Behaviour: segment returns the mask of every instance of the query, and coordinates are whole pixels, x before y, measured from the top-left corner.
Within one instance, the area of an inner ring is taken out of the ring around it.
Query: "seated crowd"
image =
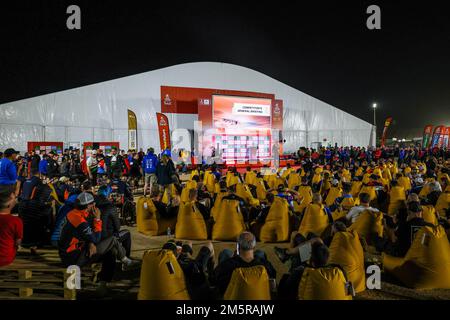
[[[402,285],[415,288],[450,288],[450,177],[450,158],[447,150],[392,149],[326,148],[315,150],[301,148],[295,157],[295,162],[277,170],[266,167],[254,171],[250,166],[242,175],[235,166],[223,170],[216,165],[193,167],[187,181],[182,183],[168,152],[157,158],[152,148],[141,157],[139,173],[144,180],[144,196],[135,201],[137,230],[146,235],[174,235],[177,240],[169,240],[159,251],[144,253],[141,271],[141,286],[138,299],[301,299],[348,299],[366,289],[365,252],[380,254],[384,270]],[[12,263],[18,246],[28,247],[36,254],[41,246],[51,244],[57,247],[63,264],[84,266],[98,262],[102,264],[99,287],[102,291],[113,278],[116,262],[121,262],[123,271],[134,267],[139,263],[130,259],[131,239],[129,231],[122,230],[113,199],[113,190],[120,190],[132,200],[131,181],[123,177],[124,160],[115,155],[106,161],[101,174],[95,166],[95,153],[88,159],[86,179],[81,175],[65,177],[49,176],[33,168],[22,182],[12,173],[11,162],[20,172],[15,150],[7,149],[0,167],[0,224],[0,266]],[[276,282],[277,274],[266,253],[257,249],[257,241],[269,243],[290,242],[289,248],[274,247],[274,257],[287,264],[289,271]],[[207,242],[194,254],[193,240],[237,241],[235,250],[225,249],[216,256],[211,242]],[[244,283],[260,290],[249,290]],[[140,161],[137,154],[133,161]],[[18,211],[18,217],[10,214]]]

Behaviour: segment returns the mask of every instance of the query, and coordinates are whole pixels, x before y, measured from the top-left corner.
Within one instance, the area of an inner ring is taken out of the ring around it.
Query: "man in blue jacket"
[[[11,148],[7,149],[6,149],[4,153],[4,157],[0,160],[0,185],[15,185],[17,181],[18,176],[17,175],[17,169],[14,163],[15,160],[18,153],[18,152]]]
[[[157,182],[156,172],[156,168],[158,164],[158,160],[155,154],[154,155],[154,150],[153,148],[149,148],[147,152],[147,155],[143,158],[142,165],[143,174],[145,178],[144,179],[144,197],[147,193],[147,187],[150,195],[151,194],[152,194],[153,187]]]
[[[48,157],[45,153],[43,156],[43,157],[39,163],[39,171],[41,175],[45,176],[47,175]]]

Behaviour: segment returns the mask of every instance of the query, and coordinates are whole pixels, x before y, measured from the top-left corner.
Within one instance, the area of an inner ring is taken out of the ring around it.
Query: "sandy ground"
[[[381,290],[367,290],[357,295],[354,299],[361,300],[408,300],[412,299],[417,300],[425,300],[429,299],[436,300],[450,300],[450,290],[415,290],[406,288],[396,284],[394,280],[388,278],[382,274],[382,281]],[[169,239],[167,236],[149,237],[137,232],[135,227],[127,227],[131,231],[133,243],[132,252],[132,258],[141,260],[145,250],[154,249],[159,249]],[[266,252],[268,258],[277,270],[277,283],[282,275],[288,271],[288,266],[281,263],[274,253],[273,246],[288,247],[289,243],[270,244],[258,243],[257,248]],[[223,242],[213,241],[216,261],[219,253],[225,248],[235,249],[235,242]],[[135,298],[137,290],[134,286],[127,293],[123,292],[119,294],[120,298],[131,299]],[[196,254],[201,246],[208,241],[193,241],[194,254]],[[138,285],[139,275],[136,273],[127,278],[128,282]],[[132,281],[130,278],[134,278]]]

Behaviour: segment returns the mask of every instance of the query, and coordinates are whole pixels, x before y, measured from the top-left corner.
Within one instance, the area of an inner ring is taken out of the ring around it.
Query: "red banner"
[[[383,132],[381,142],[381,146],[382,148],[385,144],[385,141],[387,134],[388,127],[391,125],[393,119],[392,117],[388,117],[385,121],[384,129]]]
[[[159,129],[160,145],[161,151],[167,150],[167,149],[171,150],[170,133],[169,122],[167,116],[161,113],[157,113],[158,131]]]

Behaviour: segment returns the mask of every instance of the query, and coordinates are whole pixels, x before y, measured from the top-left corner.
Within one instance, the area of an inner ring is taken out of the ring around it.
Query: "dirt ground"
[[[367,290],[359,294],[354,298],[357,300],[450,300],[450,290],[415,290],[406,288],[396,284],[392,279],[388,279],[386,275],[382,275],[382,281],[381,290]],[[145,250],[154,249],[159,249],[169,239],[167,236],[149,237],[137,232],[135,227],[128,227],[132,235],[133,244],[132,251],[132,258],[141,260]],[[110,298],[129,299],[136,299],[139,282],[139,271],[127,274],[119,274],[118,282],[113,290],[116,294]],[[288,271],[288,266],[280,262],[276,256],[273,249],[274,246],[284,247],[288,247],[289,243],[272,244],[258,243],[256,247],[266,252],[268,258],[277,270],[277,283],[282,275]],[[235,250],[235,242],[223,242],[213,241],[216,261],[220,251],[226,248]],[[201,246],[208,241],[193,241],[194,254],[196,254]],[[128,290],[122,290],[127,288],[128,285]]]

